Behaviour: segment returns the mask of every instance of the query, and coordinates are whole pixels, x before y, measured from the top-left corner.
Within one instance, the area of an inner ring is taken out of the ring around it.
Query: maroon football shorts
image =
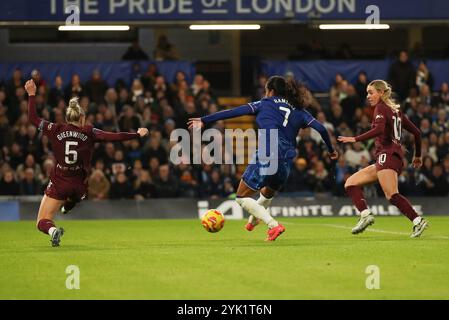
[[[401,157],[394,153],[390,153],[380,152],[377,157],[376,164],[375,164],[377,172],[386,169],[390,169],[395,171],[400,175],[402,171],[403,165],[403,161]]]
[[[87,186],[83,179],[76,177],[67,177],[53,176],[50,181],[45,191],[46,195],[51,198],[64,201],[68,199],[75,202],[79,202],[85,198],[87,193]]]

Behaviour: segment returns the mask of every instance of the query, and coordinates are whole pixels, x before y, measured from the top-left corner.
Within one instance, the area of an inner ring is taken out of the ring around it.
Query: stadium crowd
[[[185,74],[178,72],[174,83],[168,83],[152,63],[146,72],[132,82],[129,88],[122,81],[110,88],[97,70],[88,82],[82,83],[78,75],[73,74],[70,83],[66,83],[58,76],[53,84],[48,83],[37,69],[31,74],[38,87],[37,108],[40,116],[52,122],[64,122],[64,109],[71,96],[80,96],[80,106],[86,111],[88,122],[100,129],[108,131],[135,131],[142,126],[150,129],[150,138],[122,143],[97,144],[92,161],[92,171],[89,178],[89,198],[95,200],[132,198],[137,199],[183,197],[233,197],[242,172],[236,165],[172,165],[169,160],[170,146],[169,135],[175,128],[186,128],[187,119],[217,112],[220,108],[210,84],[200,73],[195,76],[192,84],[187,83]],[[424,167],[416,171],[406,164],[400,178],[400,191],[406,196],[447,196],[449,192],[449,88],[446,82],[434,93],[432,76],[423,61],[416,71],[404,51],[390,69],[389,80],[396,90],[402,109],[422,131]],[[0,81],[0,195],[41,195],[47,184],[54,161],[48,139],[40,135],[36,128],[27,122],[27,96],[23,87],[25,80],[21,70],[16,69],[11,78]],[[374,147],[372,142],[338,146],[341,157],[335,165],[330,161],[318,134],[310,129],[302,130],[298,138],[298,153],[289,181],[283,191],[301,195],[330,192],[338,196],[344,196],[344,182],[350,174],[372,162]],[[335,75],[335,82],[330,89],[329,103],[319,103],[311,94],[309,110],[331,133],[334,144],[338,135],[350,136],[365,132],[370,128],[373,109],[365,103],[366,87],[369,82],[365,73],[360,72],[357,83],[350,83],[340,75]],[[404,132],[406,158],[409,164],[413,154],[413,138]],[[254,91],[254,99],[260,99],[267,76],[260,76]],[[380,191],[375,186],[366,188],[366,195],[376,196]],[[216,123],[215,128],[224,129],[223,123]]]

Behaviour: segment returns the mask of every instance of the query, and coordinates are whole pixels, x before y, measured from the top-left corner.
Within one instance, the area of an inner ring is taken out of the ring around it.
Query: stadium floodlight
[[[325,30],[385,30],[390,29],[390,26],[387,24],[320,24],[318,29]]]
[[[60,31],[128,31],[130,30],[130,26],[126,25],[63,25],[58,27],[59,32]]]
[[[260,30],[261,26],[257,24],[227,24],[229,25],[223,24],[219,24],[215,25],[211,24],[212,25],[190,25],[189,29],[194,31],[211,30]]]

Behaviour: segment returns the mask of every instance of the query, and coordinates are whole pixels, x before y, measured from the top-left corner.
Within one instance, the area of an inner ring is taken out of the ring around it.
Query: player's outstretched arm
[[[36,96],[36,86],[33,80],[28,80],[25,85],[25,89],[28,94],[29,98],[28,99],[28,118],[31,124],[32,124],[37,127],[39,127],[39,126],[42,121],[42,119],[38,117],[36,109],[35,94]]]
[[[419,129],[412,123],[406,115],[405,114],[402,118],[403,124],[404,129],[412,133],[415,139],[415,155],[413,161],[413,165],[416,169],[422,166],[422,160],[421,156],[422,142],[421,133]]]
[[[95,128],[94,127],[93,131],[95,138],[96,141],[105,141],[109,142],[122,141],[130,140],[147,136],[149,132],[147,128],[139,128],[137,132],[137,133],[122,132],[116,133],[103,131]]]
[[[351,143],[368,140],[376,137],[380,135],[381,135],[385,128],[385,123],[383,122],[378,122],[372,129],[365,133],[355,137],[348,137],[340,136],[338,137],[338,141],[344,143]]]
[[[205,124],[222,120],[238,117],[240,116],[254,114],[255,112],[254,108],[247,104],[242,106],[227,110],[225,110],[200,118],[193,118],[189,119],[188,123],[188,128],[190,129],[194,127],[201,127]]]
[[[333,147],[331,141],[329,134],[326,128],[319,122],[315,119],[309,123],[309,127],[310,127],[314,129],[320,134],[328,149],[330,158],[334,160],[338,159],[338,154]]]

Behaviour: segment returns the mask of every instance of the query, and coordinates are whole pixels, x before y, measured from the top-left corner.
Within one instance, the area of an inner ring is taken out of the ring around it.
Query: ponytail
[[[381,99],[384,103],[394,111],[396,112],[399,111],[400,107],[392,97],[391,99],[392,92],[392,88],[390,84],[383,80],[374,80],[368,85],[373,87],[379,92],[383,92]]]

